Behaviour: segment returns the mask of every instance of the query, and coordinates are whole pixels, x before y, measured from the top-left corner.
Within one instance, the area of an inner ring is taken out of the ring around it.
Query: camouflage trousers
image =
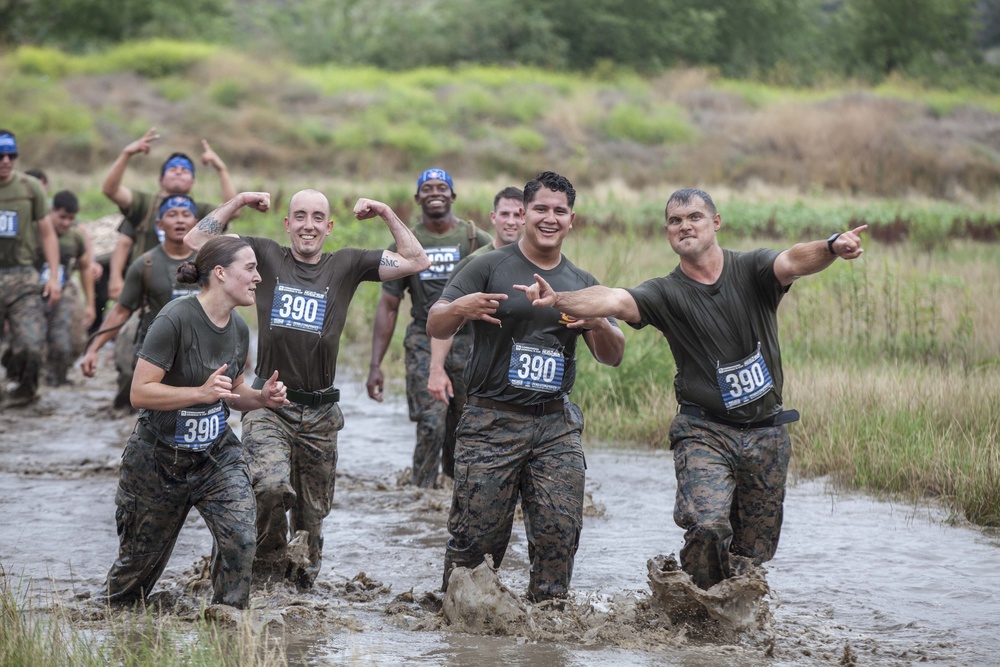
[[[116,521],[120,544],[119,554],[108,575],[105,588],[99,595],[112,603],[125,603],[145,599],[163,572],[182,526],[191,508],[197,508],[214,538],[210,571],[213,589],[212,603],[245,608],[248,604],[255,543],[254,523],[256,510],[249,474],[239,439],[230,431],[207,452],[190,452],[176,449],[165,443],[155,443],[137,427],[127,442],[123,454],[116,500]]]
[[[452,346],[445,363],[445,370],[452,383],[454,395],[449,404],[434,399],[427,389],[431,357],[430,340],[422,323],[410,322],[404,341],[407,397],[410,420],[417,422],[416,443],[413,456],[412,483],[418,486],[428,488],[434,487],[443,455],[446,462],[446,473],[453,464],[454,435],[448,431],[459,421],[466,399],[465,368],[468,364],[472,341],[471,334],[463,333],[452,338]]]
[[[338,404],[333,403],[317,406],[294,404],[278,409],[258,409],[244,414],[242,419],[243,437],[257,501],[257,555],[254,572],[264,574],[276,566],[291,536],[300,530],[308,531],[309,566],[293,575],[300,586],[311,586],[321,569],[323,546],[322,524],[333,505],[338,457],[338,433],[344,426],[344,417]]]
[[[47,349],[46,358],[48,371],[55,383],[65,382],[68,371],[74,359],[82,353],[79,332],[82,328],[82,307],[78,290],[72,282],[66,282],[60,300],[54,305],[44,304],[44,311],[46,322],[46,332],[45,341]]]
[[[540,600],[567,596],[581,533],[586,466],[581,440],[583,416],[579,407],[567,400],[564,409],[554,414],[538,416],[466,406],[457,430],[454,495],[448,525],[450,534],[445,553],[444,590],[453,567],[475,568],[490,554],[496,567],[502,563],[510,538],[517,501],[521,498],[530,565],[529,598]]]
[[[3,360],[9,378],[20,384],[19,391],[27,395],[34,395],[37,390],[45,337],[45,321],[41,296],[42,290],[36,270],[30,267],[0,271],[0,336],[5,323],[9,326],[9,335],[4,342],[9,346]]]
[[[139,325],[139,317],[133,314],[119,330],[115,341],[114,356],[117,373],[117,391],[113,403],[113,407],[118,408],[126,407],[131,409],[130,388],[141,345],[137,338],[137,332]]]
[[[685,543],[680,553],[682,568],[700,588],[707,589],[732,574],[731,555],[751,560],[756,565],[771,560],[777,548],[782,522],[787,470],[791,453],[791,442],[786,426],[752,429],[740,429],[681,414],[674,418],[669,433],[677,482],[674,516],[675,523],[685,530]]]

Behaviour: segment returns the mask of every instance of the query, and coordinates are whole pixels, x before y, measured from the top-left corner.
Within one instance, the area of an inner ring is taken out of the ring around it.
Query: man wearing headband
[[[430,262],[414,235],[385,203],[360,198],[353,213],[360,220],[382,217],[399,251],[346,248],[323,253],[323,246],[333,227],[328,199],[316,190],[302,190],[291,198],[284,226],[290,242],[286,248],[267,238],[246,237],[257,258],[261,281],[257,286],[258,341],[255,388],[277,371],[287,388],[288,407],[258,409],[244,414],[242,435],[257,502],[257,551],[253,571],[256,582],[285,577],[304,589],[313,585],[322,565],[323,522],[333,506],[337,462],[337,434],[344,424],[335,377],[341,335],[351,299],[361,281],[388,281],[429,269]],[[185,241],[195,250],[220,233],[242,207],[269,205],[268,193],[243,193],[201,220]],[[304,566],[285,557],[289,537],[307,540],[309,563]]]
[[[51,222],[46,217],[48,207],[45,193],[37,180],[14,169],[14,165],[19,153],[15,135],[7,130],[0,130],[0,332],[6,322],[10,331],[7,367],[9,377],[19,382],[6,403],[10,406],[29,404],[36,399],[44,339],[43,297],[51,304],[57,303],[62,295],[57,274],[52,274],[44,285],[40,285],[38,273],[34,266],[39,241],[46,261],[53,267],[59,264],[58,240]]]
[[[137,154],[149,154],[152,144],[161,137],[152,127],[141,137],[124,148],[111,167],[102,186],[103,193],[119,206],[124,218],[119,230],[118,243],[110,259],[108,292],[111,298],[117,299],[122,287],[124,269],[129,263],[162,241],[162,235],[155,223],[157,213],[164,199],[172,195],[189,195],[195,181],[195,167],[193,161],[184,153],[173,153],[161,166],[158,192],[154,194],[132,190],[122,184],[124,173],[130,159]],[[236,192],[226,165],[203,139],[202,165],[212,165],[218,173],[223,197],[226,201],[234,197]],[[196,220],[208,214],[216,206],[209,204],[197,204]]]
[[[407,396],[410,420],[417,423],[411,480],[417,487],[435,487],[445,440],[448,405],[436,400],[428,390],[431,350],[430,339],[425,330],[428,310],[439,297],[449,276],[459,261],[478,248],[492,243],[492,238],[472,222],[459,219],[452,213],[452,205],[456,198],[451,175],[440,169],[427,169],[418,177],[415,200],[421,209],[421,221],[411,228],[432,262],[429,269],[406,278],[384,283],[375,318],[370,369],[366,385],[369,396],[376,401],[382,402],[384,380],[381,364],[393,336],[400,304],[406,290],[410,293],[412,318],[404,338]],[[445,367],[456,393],[464,392],[463,370],[470,350],[471,336],[464,331],[455,336]]]
[[[118,372],[118,390],[112,407],[131,409],[130,391],[137,355],[148,328],[161,309],[172,300],[198,291],[198,287],[177,283],[177,268],[186,261],[193,261],[195,254],[184,243],[184,237],[198,221],[196,204],[188,195],[174,195],[165,199],[158,209],[156,225],[163,234],[163,241],[133,261],[129,267],[117,303],[105,319],[101,329],[90,343],[81,362],[81,369],[86,376],[93,377],[96,372],[99,351],[108,340],[120,330],[115,346],[115,361]],[[134,311],[139,311],[139,317],[129,319]]]

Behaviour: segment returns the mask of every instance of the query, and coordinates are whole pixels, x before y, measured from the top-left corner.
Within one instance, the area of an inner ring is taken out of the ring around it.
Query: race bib
[[[770,372],[760,350],[759,342],[756,351],[744,359],[724,366],[719,365],[717,369],[717,381],[724,404],[727,410],[753,402],[772,390],[774,386]]]
[[[48,263],[44,262],[39,273],[39,279],[41,284],[44,285],[48,283],[51,273]],[[65,287],[66,279],[66,271],[64,265],[60,264],[58,268],[58,280],[61,287]]]
[[[431,262],[431,266],[427,269],[419,274],[419,278],[423,281],[430,280],[437,280],[446,279],[451,273],[461,258],[459,244],[454,246],[436,247],[425,248],[425,252]]]
[[[18,231],[18,213],[15,211],[0,210],[0,238],[16,238]]]
[[[171,300],[172,300],[186,296],[200,294],[200,289],[184,288],[180,288],[175,286],[172,290],[171,295]]]
[[[509,385],[516,387],[541,392],[557,392],[561,389],[565,368],[565,359],[561,351],[536,345],[521,343],[514,343],[511,353],[508,376]]]
[[[180,449],[195,451],[203,451],[209,448],[225,431],[226,426],[224,409],[221,402],[204,409],[183,409],[178,411],[175,426],[174,446]]]
[[[295,286],[278,284],[275,291],[272,307],[270,324],[272,328],[276,326],[317,334],[321,334],[327,307],[327,297],[326,293]]]

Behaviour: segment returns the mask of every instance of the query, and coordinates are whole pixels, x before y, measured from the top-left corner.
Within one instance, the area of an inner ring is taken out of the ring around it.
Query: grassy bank
[[[0,569],[0,664],[7,666],[42,667],[103,667],[107,665],[175,667],[275,667],[289,664],[279,646],[268,640],[266,629],[251,624],[249,612],[236,621],[214,622],[201,618],[184,620],[152,609],[116,610],[94,607],[90,618],[77,609],[54,604],[46,608],[29,601],[28,591],[14,588]],[[91,629],[91,621],[99,621],[97,629]]]
[[[232,170],[237,183],[270,182],[294,174],[355,180],[410,178],[433,162],[466,179],[508,178],[519,183],[546,167],[568,174],[581,186],[619,180],[634,190],[661,184],[726,184],[743,190],[761,183],[809,192],[900,197],[914,193],[976,207],[984,200],[996,210],[1000,147],[995,140],[1000,123],[1000,96],[972,89],[929,90],[902,79],[874,87],[843,80],[805,89],[729,80],[707,70],[677,69],[651,79],[613,68],[590,75],[559,73],[531,67],[486,67],[426,68],[395,72],[359,67],[304,67],[275,58],[265,59],[211,45],[152,40],[81,55],[27,46],[0,54],[0,99],[4,99],[4,125],[20,134],[24,166],[68,168],[80,174],[103,173],[121,148],[152,125],[161,129],[164,155],[177,148],[197,152],[199,138],[207,137]],[[152,175],[161,160],[150,158],[132,167]]]

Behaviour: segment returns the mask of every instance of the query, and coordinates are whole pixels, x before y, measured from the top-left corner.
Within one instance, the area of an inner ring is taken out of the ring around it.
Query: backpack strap
[[[466,221],[467,225],[469,245],[469,255],[478,248],[477,226],[470,220]]]

